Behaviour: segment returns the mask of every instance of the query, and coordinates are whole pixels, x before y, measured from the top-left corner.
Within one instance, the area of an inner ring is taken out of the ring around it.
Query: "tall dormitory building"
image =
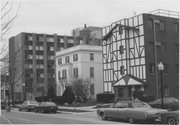
[[[161,83],[160,72],[157,66],[161,61],[164,65],[163,76],[162,78],[164,91],[164,96],[171,96],[179,98],[179,14],[178,12],[162,10],[157,10],[150,13],[145,13],[128,18],[123,19],[113,23],[110,25],[103,28],[103,74],[104,92],[113,92],[117,97],[122,98],[127,98],[132,97],[132,93],[135,91],[142,91],[146,94],[144,95],[153,96],[156,98],[160,98]]]
[[[9,50],[10,62],[9,60],[10,66],[10,81],[13,85],[13,90],[14,100],[18,100],[33,99],[34,97],[41,96],[46,96],[48,95],[48,91],[53,89],[56,94],[56,90],[55,75],[55,62],[54,58],[55,54],[56,51],[60,51],[67,48],[81,44],[86,44],[84,45],[92,44],[101,45],[101,39],[94,37],[90,35],[86,36],[87,35],[82,33],[84,32],[90,32],[92,27],[84,27],[86,28],[81,28],[81,30],[79,30],[81,34],[77,35],[70,36],[66,36],[54,34],[55,35],[46,34],[28,33],[24,33],[24,32],[10,38],[9,41]],[[93,33],[96,30],[92,30]]]

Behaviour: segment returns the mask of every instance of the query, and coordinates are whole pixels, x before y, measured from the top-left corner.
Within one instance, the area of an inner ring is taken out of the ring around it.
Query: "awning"
[[[127,74],[124,76],[118,81],[113,85],[114,87],[119,86],[126,86],[139,85],[145,85],[145,82],[144,81],[129,74]]]

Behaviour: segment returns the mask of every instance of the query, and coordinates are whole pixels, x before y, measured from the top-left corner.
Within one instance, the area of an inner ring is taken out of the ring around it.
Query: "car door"
[[[127,117],[127,116],[128,102],[122,102],[120,106],[119,104],[119,107],[117,109],[117,116],[116,114],[117,118],[122,119],[123,119]]]
[[[108,117],[114,117],[115,115],[115,104],[112,105],[108,108],[105,109],[105,115]]]

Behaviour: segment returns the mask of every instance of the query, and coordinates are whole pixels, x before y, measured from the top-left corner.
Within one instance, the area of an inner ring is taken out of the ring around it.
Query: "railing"
[[[175,18],[179,18],[179,12],[167,10],[159,9],[155,10],[148,13],[155,15],[162,16],[163,16]]]

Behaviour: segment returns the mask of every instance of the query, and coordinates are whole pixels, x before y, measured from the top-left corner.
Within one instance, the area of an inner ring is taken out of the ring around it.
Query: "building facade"
[[[103,28],[103,70],[104,92],[114,92],[116,96],[121,98],[125,97],[132,97],[132,93],[135,91],[142,91],[146,94],[144,95],[153,96],[156,98],[160,98],[161,87],[160,85],[161,81],[160,76],[157,65],[161,62],[164,64],[163,76],[164,92],[164,96],[171,96],[179,98],[179,18],[179,13],[170,11],[162,10],[158,10],[151,13],[146,13],[129,18],[126,18],[119,21],[115,22],[108,26]]]
[[[88,30],[88,34],[76,36],[67,36],[54,34],[52,35],[48,34],[26,33],[21,33],[17,35],[10,38],[9,41],[9,53],[10,59],[9,61],[10,67],[9,71],[10,75],[10,85],[12,85],[11,95],[12,95],[13,100],[17,100],[34,99],[34,97],[41,96],[47,96],[49,91],[54,89],[54,94],[56,89],[55,70],[55,62],[54,58],[56,50],[57,51],[61,51],[67,48],[82,44],[86,45],[88,44],[95,45],[95,44],[99,46],[101,45],[101,39],[96,39],[91,36],[92,37],[89,37],[89,33],[97,31],[93,29],[94,30]],[[82,28],[85,33],[88,27],[86,28]],[[101,33],[102,32],[98,30],[96,34],[100,32]],[[88,41],[92,40],[91,41],[93,42],[86,42]]]
[[[62,95],[66,88],[66,86],[70,85],[72,80],[75,79],[79,79],[88,80],[90,83],[90,89],[91,97],[94,98],[95,98],[96,94],[102,92],[103,92],[103,88],[102,83],[103,83],[102,68],[102,48],[101,46],[83,45],[79,45],[64,50],[62,51],[56,52],[56,57],[55,55],[56,61],[56,70],[57,96],[62,96]]]

